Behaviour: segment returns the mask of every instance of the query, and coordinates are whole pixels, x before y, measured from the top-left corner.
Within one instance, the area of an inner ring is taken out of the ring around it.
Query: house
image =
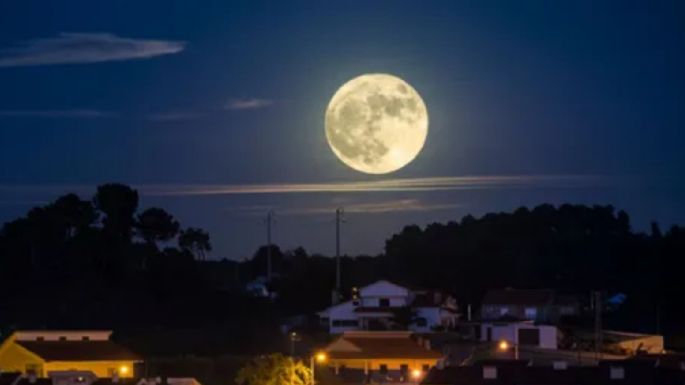
[[[486,293],[481,304],[481,320],[498,320],[502,318],[507,318],[521,320],[528,320],[545,323],[557,323],[561,317],[578,315],[580,311],[579,303],[572,297],[557,295],[554,290],[508,289],[491,290]]]
[[[344,333],[327,346],[324,350],[328,358],[328,366],[345,382],[365,383],[370,382],[405,382],[412,378],[416,380],[421,377],[440,361],[442,357],[441,353],[431,350],[428,341],[414,337],[410,331],[349,331]],[[354,379],[346,382],[345,379]]]
[[[547,349],[557,349],[559,336],[558,330],[556,326],[535,324],[531,321],[516,321],[514,322],[482,322],[480,325],[481,329],[480,340],[484,342],[498,342],[505,341],[512,346],[516,345],[521,346],[537,347]]]
[[[89,372],[100,378],[107,377],[128,378],[133,377],[134,365],[142,361],[141,357],[125,348],[111,341],[110,337],[112,332],[107,329],[97,331],[16,331],[5,340],[0,346],[0,371],[7,372],[17,372],[40,378],[48,378],[51,373],[80,371]]]
[[[351,300],[332,306],[318,314],[322,322],[330,332],[336,334],[356,330],[385,330],[401,328],[407,328],[416,332],[430,332],[437,328],[453,328],[456,324],[458,317],[456,300],[450,296],[446,296],[438,292],[411,290],[385,280],[381,280],[367,286],[357,289],[353,289]],[[408,325],[400,325],[397,321],[398,315],[403,311]]]
[[[617,384],[630,385],[680,385],[685,383],[685,370],[662,367],[651,362],[645,363],[627,360],[619,361],[603,361],[595,366],[571,366],[563,361],[556,362],[550,366],[532,366],[526,361],[492,360],[471,366],[458,366],[432,369],[423,380],[422,385],[509,385],[532,384],[559,385],[613,385]]]

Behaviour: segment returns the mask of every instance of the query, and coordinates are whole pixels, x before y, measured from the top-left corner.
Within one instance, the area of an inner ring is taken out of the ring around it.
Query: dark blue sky
[[[0,2],[0,221],[10,220],[34,205],[73,190],[87,198],[96,184],[114,181],[132,184],[141,190],[143,206],[159,205],[174,213],[184,225],[205,227],[213,236],[216,257],[242,258],[252,253],[264,237],[261,215],[272,207],[278,214],[274,240],[285,247],[301,246],[327,254],[333,251],[332,211],[337,205],[348,208],[343,245],[346,252],[380,252],[385,238],[409,223],[423,224],[547,202],[612,204],[631,213],[634,227],[644,230],[653,219],[665,226],[685,222],[685,151],[685,4],[681,1],[636,2],[478,1],[471,2],[423,1],[270,2],[184,1],[39,1]],[[430,114],[429,134],[423,152],[404,169],[386,176],[365,176],[340,163],[326,143],[323,121],[325,105],[340,85],[356,75],[372,72],[392,73],[411,83],[424,98]],[[359,192],[341,192],[329,183],[346,183],[368,181]],[[419,178],[408,184],[423,191],[411,191],[387,179]],[[317,192],[302,192],[302,183],[322,183]]]

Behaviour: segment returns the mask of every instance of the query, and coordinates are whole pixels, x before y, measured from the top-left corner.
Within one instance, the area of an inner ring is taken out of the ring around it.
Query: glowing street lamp
[[[411,372],[411,377],[418,383],[421,378],[423,373],[422,372],[420,369],[413,369]]]
[[[123,376],[124,376],[129,372],[129,368],[127,366],[123,365],[119,368],[119,374]]]
[[[505,352],[509,350],[510,345],[508,341],[504,340],[503,340],[499,342],[498,346],[499,350],[503,351]],[[512,344],[514,348],[514,357],[517,361],[519,358],[519,353],[518,344]]]
[[[328,359],[326,352],[322,351],[320,351],[310,357],[310,368],[312,376],[312,383],[315,384],[315,363],[320,364],[324,364]]]

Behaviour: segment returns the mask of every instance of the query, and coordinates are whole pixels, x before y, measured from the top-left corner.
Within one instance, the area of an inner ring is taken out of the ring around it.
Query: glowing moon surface
[[[414,88],[402,79],[388,74],[365,74],[352,79],[340,87],[328,104],[325,117],[325,126],[328,143],[338,158],[353,169],[370,174],[382,174],[396,171],[411,162],[418,154],[424,145],[428,130],[428,113],[423,100]]]

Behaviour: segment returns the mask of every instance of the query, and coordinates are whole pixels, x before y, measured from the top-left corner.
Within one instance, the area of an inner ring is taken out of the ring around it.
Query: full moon
[[[428,115],[426,107],[421,97],[413,87],[403,80],[395,76],[387,74],[365,74],[352,79],[341,86],[334,95],[328,105],[325,116],[325,126],[328,143],[338,158],[348,166],[361,172],[372,174],[384,174],[398,170],[412,161],[418,154],[424,145],[428,130]]]

